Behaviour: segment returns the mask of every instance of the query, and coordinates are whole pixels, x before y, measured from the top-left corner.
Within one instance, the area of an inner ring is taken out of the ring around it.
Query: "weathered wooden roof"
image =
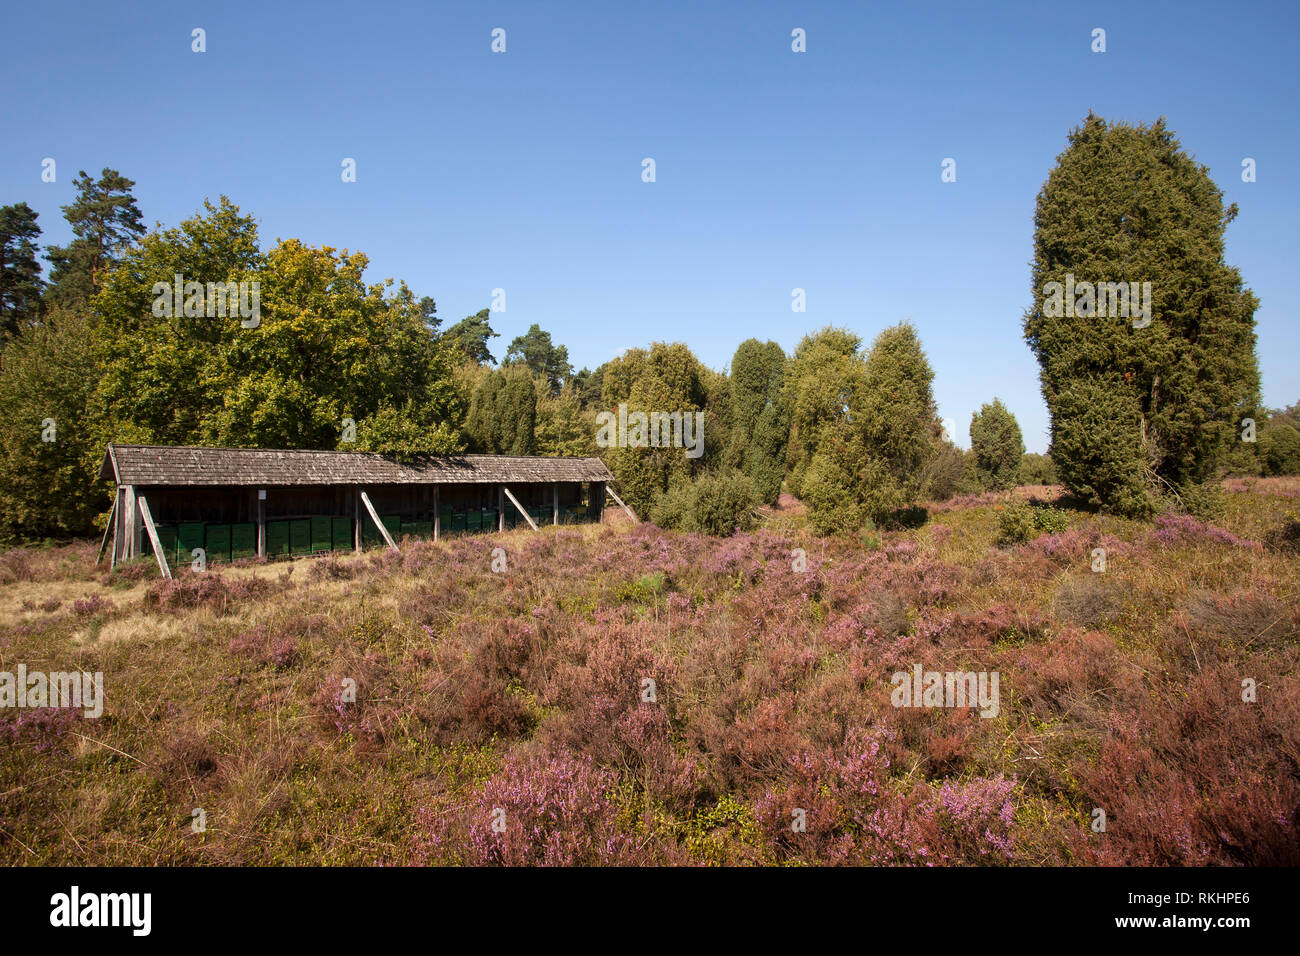
[[[101,476],[123,485],[158,486],[278,486],[356,484],[421,484],[613,481],[612,476],[600,458],[570,458],[469,455],[424,458],[405,463],[377,454],[299,449],[284,450],[142,445],[109,443],[101,467]]]

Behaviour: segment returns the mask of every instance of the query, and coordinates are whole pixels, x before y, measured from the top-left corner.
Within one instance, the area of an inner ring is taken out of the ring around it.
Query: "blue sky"
[[[71,201],[76,171],[114,167],[132,179],[146,222],[173,225],[222,193],[258,219],[264,247],[281,237],[366,252],[373,282],[391,276],[434,298],[448,324],[489,305],[493,288],[506,289],[506,312],[493,315],[495,354],[535,321],[567,347],[574,365],[594,367],[626,348],[660,340],[685,340],[706,364],[722,369],[745,337],[773,338],[790,351],[805,332],[834,323],[870,339],[904,317],[916,323],[936,373],[935,398],[964,446],[971,412],[997,394],[1019,417],[1029,450],[1046,450],[1048,420],[1019,321],[1030,299],[1033,200],[1071,129],[1091,110],[1113,120],[1152,121],[1161,115],[1242,212],[1228,230],[1228,257],[1262,301],[1257,315],[1264,402],[1275,407],[1300,400],[1297,243],[1300,185],[1287,164],[1300,154],[1295,59],[1300,5],[1292,3],[823,3],[320,3],[8,4],[1,43],[7,78],[0,163],[0,204],[26,201],[39,212],[46,243],[70,238],[59,207]],[[57,160],[57,182],[40,181],[42,158]],[[940,182],[943,158],[957,160],[957,182]],[[1242,158],[1257,160],[1257,182],[1241,182]],[[191,52],[192,28],[206,30],[207,53]],[[1093,28],[1106,29],[1106,53],[1090,52]],[[807,53],[791,52],[791,30],[806,30]],[[340,181],[343,158],[356,159],[357,182]],[[506,53],[491,52],[491,30],[506,29]],[[655,159],[657,182],[641,182],[642,158]],[[793,288],[806,289],[807,312],[791,311]]]

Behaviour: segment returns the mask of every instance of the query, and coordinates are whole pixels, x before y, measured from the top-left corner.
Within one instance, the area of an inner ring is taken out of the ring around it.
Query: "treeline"
[[[1024,317],[1024,334],[1038,361],[1052,428],[1051,456],[1026,455],[1016,418],[995,398],[971,420],[972,449],[964,453],[943,433],[933,397],[933,373],[915,329],[905,322],[884,330],[869,345],[848,329],[828,327],[805,336],[789,356],[776,342],[744,341],[724,373],[708,368],[681,342],[631,349],[594,370],[573,370],[565,347],[536,325],[510,343],[498,362],[488,308],[444,328],[434,300],[392,281],[365,282],[366,256],[285,239],[263,252],[254,220],[222,197],[176,227],[146,231],[129,180],[113,169],[77,178],[78,198],[63,210],[75,236],[67,246],[46,248],[50,278],[41,277],[38,216],[24,203],[0,208],[0,512],[0,537],[13,539],[86,533],[102,523],[110,498],[97,472],[106,442],[354,449],[402,456],[471,452],[604,457],[630,505],[663,525],[723,534],[748,525],[785,490],[803,500],[819,533],[848,532],[905,519],[914,503],[966,492],[1059,481],[1098,508],[1144,514],[1170,499],[1191,500],[1222,474],[1300,473],[1298,408],[1262,408],[1254,348],[1254,297],[1223,259],[1223,233],[1237,211],[1163,126],[1111,126],[1092,115],[1075,131],[1040,193],[1035,223],[1034,302]],[[705,422],[696,448],[626,439],[599,443],[598,415],[657,412]],[[1102,313],[1095,298],[1081,296],[1063,309],[1045,290],[1077,279],[1151,291],[1143,322]],[[213,309],[212,284],[240,292]]]
[[[931,391],[932,374],[914,330],[905,324],[883,332],[869,353],[854,333],[830,328],[808,335],[789,358],[775,342],[742,342],[727,374],[705,367],[684,343],[659,343],[626,352],[594,370],[574,371],[565,348],[536,325],[512,341],[498,362],[489,309],[444,328],[432,297],[417,297],[405,284],[365,282],[366,256],[285,239],[263,252],[255,221],[223,197],[175,227],[145,231],[130,180],[107,168],[98,179],[80,175],[77,201],[63,209],[76,237],[67,247],[46,249],[50,280],[40,277],[37,215],[23,203],[0,210],[3,343],[0,396],[8,412],[0,426],[0,516],[7,539],[86,533],[102,520],[110,499],[97,470],[107,442],[356,449],[408,457],[424,454],[602,455],[614,471],[621,494],[634,507],[667,525],[725,533],[752,522],[757,506],[776,503],[783,487],[808,495],[817,526],[829,530],[861,525],[921,497],[952,491],[935,455],[961,455],[942,440]],[[682,444],[598,446],[597,414],[622,408],[704,418],[690,453]],[[213,303],[213,282],[242,294]]]

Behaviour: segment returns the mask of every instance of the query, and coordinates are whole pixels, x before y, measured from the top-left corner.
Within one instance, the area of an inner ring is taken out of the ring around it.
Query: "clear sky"
[[[1045,451],[1048,419],[1019,323],[1029,301],[1033,201],[1071,129],[1092,109],[1106,118],[1150,122],[1161,115],[1242,212],[1228,230],[1228,257],[1262,301],[1257,315],[1264,402],[1275,407],[1300,400],[1297,234],[1300,207],[1297,49],[1300,3],[959,3],[417,2],[4,3],[0,41],[7,92],[1,104],[0,204],[26,201],[39,212],[45,243],[71,238],[59,208],[73,199],[76,171],[114,167],[133,180],[146,222],[173,226],[222,193],[258,219],[264,247],[283,237],[367,253],[370,279],[403,278],[418,295],[433,295],[445,324],[489,306],[493,288],[506,289],[506,312],[493,315],[495,355],[534,321],[567,346],[574,365],[594,367],[628,347],[682,340],[707,364],[722,369],[745,337],[773,338],[790,351],[805,332],[834,323],[870,339],[903,317],[916,323],[932,363],[939,408],[965,446],[971,412],[997,395],[1018,415],[1029,450]],[[1242,158],[1257,160],[1257,182],[1241,181]],[[43,158],[57,160],[57,182],[41,182]],[[357,182],[341,182],[342,159],[356,159]],[[941,162],[956,159],[957,182],[941,183]],[[806,289],[807,312],[791,311],[793,288]],[[191,52],[193,28],[206,30],[206,53]],[[791,52],[794,28],[806,30],[807,53]],[[506,30],[506,53],[491,52],[493,28]],[[1106,53],[1092,53],[1092,30],[1106,29]],[[643,158],[655,159],[657,182],[642,182]]]

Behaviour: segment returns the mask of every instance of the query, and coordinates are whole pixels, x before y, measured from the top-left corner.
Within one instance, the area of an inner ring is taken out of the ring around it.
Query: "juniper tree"
[[[776,504],[784,475],[786,442],[789,429],[781,397],[787,359],[779,344],[771,341],[764,343],[752,338],[741,343],[732,359],[730,379],[730,437],[724,460],[726,465],[740,469],[750,478],[761,501],[767,504]]]
[[[1258,403],[1258,373],[1254,351],[1256,298],[1224,259],[1224,230],[1238,212],[1235,203],[1227,208],[1207,169],[1186,154],[1162,118],[1151,125],[1110,124],[1091,113],[1074,131],[1037,198],[1032,279],[1034,302],[1024,317],[1024,334],[1039,364],[1042,390],[1051,417],[1052,457],[1065,484],[1105,508],[1141,511],[1149,507],[1151,486],[1198,482],[1213,476],[1225,451],[1238,437],[1240,422]],[[1149,282],[1151,314],[1124,315],[1122,292],[1140,291]],[[1088,283],[1071,298],[1048,284]]]
[[[983,487],[993,490],[1003,490],[1014,486],[1019,478],[1024,448],[1021,431],[1015,417],[996,397],[992,403],[982,405],[979,411],[973,415],[970,427],[971,446],[977,478]]]

